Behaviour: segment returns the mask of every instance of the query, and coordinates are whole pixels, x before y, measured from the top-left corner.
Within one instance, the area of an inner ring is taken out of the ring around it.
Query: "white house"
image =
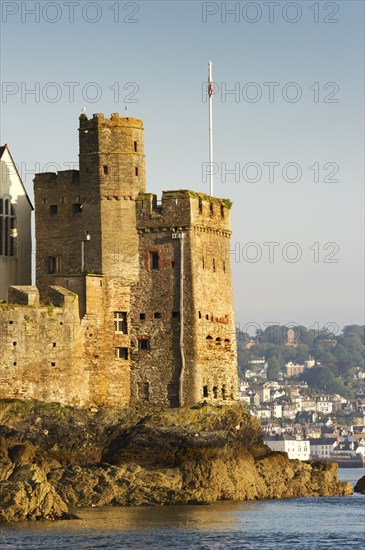
[[[0,146],[0,300],[7,301],[7,290],[9,285],[31,285],[31,213],[33,208],[16,167],[7,145]]]
[[[332,452],[337,445],[337,438],[319,438],[317,439],[310,439],[310,454],[311,458],[318,459],[329,459]]]
[[[279,451],[288,453],[288,459],[296,459],[300,460],[305,461],[309,460],[310,446],[308,440],[298,440],[291,436],[284,434],[280,435],[272,436],[264,436],[264,442],[268,447],[274,451]]]
[[[271,404],[271,409],[272,417],[275,418],[282,418],[283,414],[282,415],[283,410],[282,405],[281,403],[274,402],[272,403]]]

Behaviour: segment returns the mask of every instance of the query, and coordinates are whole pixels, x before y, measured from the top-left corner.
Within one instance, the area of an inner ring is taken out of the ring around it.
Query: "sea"
[[[121,549],[148,550],[197,549],[201,550],[216,549],[305,550],[365,548],[365,495],[355,493],[347,497],[304,498],[247,502],[223,502],[207,505],[148,507],[108,507],[80,509],[76,511],[81,519],[70,521],[48,522],[23,522],[0,525],[0,550],[20,549],[37,550]],[[365,472],[363,468],[345,469],[339,469],[339,479],[355,483]]]

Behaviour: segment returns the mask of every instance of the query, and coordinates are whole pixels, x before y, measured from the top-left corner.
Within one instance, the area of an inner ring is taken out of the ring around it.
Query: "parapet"
[[[40,301],[39,298],[39,292],[36,286],[10,286],[8,289],[8,302],[12,304],[22,305],[29,306],[38,306]]]
[[[63,170],[65,171],[53,172],[36,173],[34,179],[34,185],[42,186],[79,183],[79,170]]]
[[[232,204],[229,200],[210,196],[203,193],[199,193],[188,190],[174,190],[172,191],[164,191],[162,195],[162,200],[159,202],[156,195],[149,193],[140,193],[136,199],[137,219],[137,228],[142,229],[149,227],[155,228],[163,226],[173,228],[194,226],[209,227],[224,231],[230,231],[230,209]]]
[[[80,130],[84,130],[89,128],[102,127],[123,127],[143,129],[143,121],[132,117],[120,117],[119,113],[112,113],[110,118],[105,118],[104,114],[100,113],[95,113],[92,118],[88,119],[86,114],[82,113],[79,118],[80,122]]]
[[[60,286],[49,286],[47,294],[50,302],[56,307],[62,307],[68,304],[78,304],[78,295]]]

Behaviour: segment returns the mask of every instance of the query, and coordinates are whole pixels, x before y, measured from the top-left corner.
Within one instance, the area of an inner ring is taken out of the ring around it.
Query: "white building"
[[[310,439],[310,454],[311,458],[318,459],[329,459],[332,452],[337,445],[337,438],[319,438],[317,439]]]
[[[282,404],[280,403],[273,402],[271,405],[271,409],[272,417],[275,418],[282,418],[283,414],[282,415],[283,409]]]
[[[332,413],[334,409],[333,402],[330,396],[317,396],[316,399],[316,412],[318,412],[324,414],[330,414]]]
[[[21,179],[7,145],[0,146],[0,300],[7,301],[7,290],[9,285],[31,285],[31,213],[33,209]]]
[[[279,451],[288,453],[288,459],[296,459],[300,460],[305,461],[309,460],[310,452],[310,446],[308,440],[298,440],[291,436],[283,434],[282,435],[270,436],[264,436],[264,442],[268,447],[274,451]]]

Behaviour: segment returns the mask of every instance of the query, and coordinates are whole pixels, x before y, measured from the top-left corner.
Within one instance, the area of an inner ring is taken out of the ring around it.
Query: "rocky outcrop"
[[[70,509],[84,506],[119,505],[157,505],[187,503],[205,503],[223,500],[243,500],[353,494],[351,484],[337,481],[337,464],[289,460],[286,454],[273,452],[262,443],[261,430],[256,420],[249,417],[244,407],[238,405],[229,407],[206,406],[167,411],[141,412],[139,416],[128,416],[127,412],[72,412],[72,428],[68,428],[66,411],[51,418],[36,420],[29,432],[25,427],[29,419],[12,417],[0,430],[7,435],[1,439],[0,495],[0,519],[58,519],[72,517]],[[90,432],[91,424],[96,428]],[[38,429],[33,428],[38,421]]]
[[[354,488],[354,491],[357,492],[364,494],[365,494],[365,475],[358,480]]]
[[[39,464],[35,463],[36,448],[30,444],[20,444],[0,438],[0,520],[12,521],[30,519],[69,519],[74,516],[69,513],[67,505],[57,493],[54,487],[47,479],[47,475],[50,465],[45,462]]]

